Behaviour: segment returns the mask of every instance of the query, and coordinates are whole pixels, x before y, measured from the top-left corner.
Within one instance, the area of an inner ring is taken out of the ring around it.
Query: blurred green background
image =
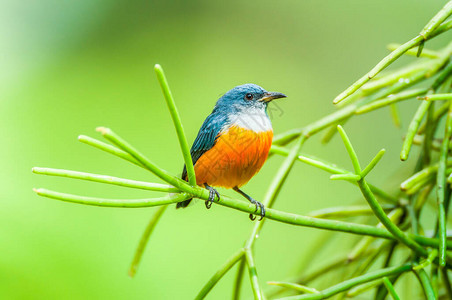
[[[4,299],[116,299],[191,299],[223,262],[242,245],[253,225],[246,214],[215,205],[208,212],[200,201],[186,210],[168,209],[154,233],[135,278],[128,278],[127,270],[142,232],[155,209],[117,209],[81,206],[38,197],[32,191],[32,187],[43,187],[76,194],[120,198],[150,197],[153,193],[72,180],[34,175],[30,171],[33,166],[62,168],[158,182],[150,173],[78,142],[77,136],[84,133],[98,138],[93,129],[98,126],[108,126],[127,139],[160,166],[176,174],[180,174],[183,161],[171,120],[153,72],[153,65],[158,62],[164,67],[179,109],[190,144],[219,96],[236,85],[250,82],[287,94],[289,98],[279,102],[272,117],[275,134],[307,124],[333,111],[332,98],[367,71],[387,53],[385,45],[391,42],[403,42],[413,37],[446,1],[378,1],[338,0],[320,1],[209,1],[205,0],[179,1],[16,1],[0,1],[0,135],[1,139],[0,208],[0,297]],[[318,230],[291,226],[269,221],[257,241],[255,252],[260,281],[281,280],[295,273],[319,234]],[[359,190],[343,182],[330,182],[328,173],[297,163],[275,205],[278,209],[303,214],[315,209],[354,202],[360,199]],[[366,116],[357,117],[345,126],[364,164],[382,147],[389,151],[379,166],[370,176],[371,181],[382,186],[395,186],[390,177],[411,162],[401,164],[398,157],[404,130],[394,129],[388,110],[382,110]],[[304,151],[348,167],[350,163],[341,142],[336,138],[328,145],[321,145],[317,136],[307,143]],[[244,189],[259,200],[281,162],[282,157],[273,157]],[[210,299],[229,299],[234,273],[230,272],[209,295]],[[351,235],[337,234],[336,245],[320,255],[324,261],[345,247],[340,240]],[[401,104],[402,118],[405,128],[414,108],[412,103]],[[426,44],[435,50],[445,44],[450,36],[446,35]],[[245,275],[242,293],[250,298],[249,278]],[[415,58],[404,58],[405,63]]]

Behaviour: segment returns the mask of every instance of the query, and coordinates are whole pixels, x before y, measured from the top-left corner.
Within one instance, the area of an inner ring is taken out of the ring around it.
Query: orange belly
[[[206,183],[211,186],[223,187],[228,188],[239,187],[247,183],[260,169],[268,157],[268,153],[272,142],[273,132],[269,131],[256,133],[252,131],[238,127],[231,127],[228,131],[224,133],[218,138],[214,147],[207,151],[199,158],[194,167],[198,186]]]

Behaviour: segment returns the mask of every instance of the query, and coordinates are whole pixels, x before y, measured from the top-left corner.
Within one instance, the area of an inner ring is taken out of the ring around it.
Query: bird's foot
[[[258,208],[260,208],[260,217],[259,221],[260,221],[264,218],[265,214],[266,211],[264,206],[261,202],[257,201],[250,197],[249,201],[253,204],[255,204],[256,208],[254,212],[257,212]],[[250,214],[249,217],[253,222],[256,218],[253,214]]]
[[[206,199],[205,205],[207,209],[210,209],[215,198],[215,194],[218,198],[218,202],[220,199],[220,195],[217,190],[206,184],[205,185],[206,189],[210,190],[209,191],[209,196],[207,201]]]

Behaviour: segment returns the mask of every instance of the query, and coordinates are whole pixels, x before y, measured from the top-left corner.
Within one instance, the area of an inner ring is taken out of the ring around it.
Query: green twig
[[[414,137],[416,134],[418,130],[420,124],[424,116],[428,110],[431,103],[432,102],[426,101],[420,104],[410,124],[403,144],[400,156],[400,158],[403,162],[407,159],[410,152]]]
[[[129,276],[132,277],[136,274],[138,266],[141,260],[144,251],[150,237],[156,225],[165,211],[168,206],[169,205],[162,205],[152,217],[145,230],[141,238],[138,246],[135,253],[133,260],[129,269]]]
[[[106,175],[102,175],[83,172],[72,171],[61,169],[43,168],[37,167],[32,168],[32,172],[38,174],[63,177],[91,181],[101,183],[109,184],[138,189],[142,189],[146,190],[166,192],[179,192],[178,189],[168,185],[138,181],[120,178]]]
[[[93,206],[114,207],[133,208],[146,207],[150,207],[170,204],[175,203],[186,200],[193,197],[186,193],[175,194],[170,196],[168,195],[161,197],[156,198],[136,199],[111,199],[81,196],[70,194],[56,192],[45,189],[40,188],[34,190],[38,195],[58,200],[75,203],[89,205]]]
[[[307,216],[318,218],[333,218],[350,217],[366,215],[373,215],[373,211],[368,206],[360,205],[350,206],[330,207],[310,212]],[[395,206],[391,204],[385,204],[381,206],[385,210],[391,210],[395,208]]]
[[[236,274],[236,278],[234,282],[233,292],[233,296],[232,299],[234,300],[238,300],[240,297],[240,292],[243,275],[243,273],[245,266],[246,262],[246,258],[244,257],[242,257],[238,266]]]
[[[254,297],[254,298],[259,300],[264,298],[263,297],[262,292],[258,280],[256,267],[254,262],[254,258],[249,247],[245,251],[246,262],[247,262],[251,285]]]
[[[449,143],[452,133],[452,100],[450,106],[447,117],[446,123],[446,127],[444,136],[440,152],[440,156],[439,160],[437,176],[437,193],[438,209],[439,231],[440,244],[439,251],[439,258],[441,266],[445,266],[446,260],[446,255],[447,247],[446,240],[447,236],[446,219],[446,213],[445,204],[447,169],[447,161],[449,150]]]
[[[384,278],[383,276],[383,282],[389,293],[392,297],[395,300],[400,300],[400,298],[396,292],[393,285],[386,275]]]
[[[423,50],[422,48],[422,54],[421,52],[420,57],[432,58],[434,59],[439,57],[439,53],[436,51],[424,48]],[[417,47],[414,47],[403,54],[413,56],[418,56],[418,52],[419,52]],[[387,49],[391,51],[393,51],[402,45],[396,43],[392,43],[387,45]]]
[[[123,159],[132,163],[136,165],[146,169],[146,167],[144,166],[128,153],[118,148],[90,137],[84,135],[80,135],[78,138],[79,141],[86,144],[94,147]]]
[[[433,31],[439,27],[441,23],[445,20],[451,15],[452,11],[452,1],[450,1],[425,25],[425,26],[420,33],[420,34],[424,39],[425,40],[431,35]]]
[[[300,292],[305,293],[314,294],[319,292],[318,290],[302,285],[294,283],[286,282],[267,282],[267,284],[272,285],[278,286],[286,288],[293,289]]]
[[[404,265],[382,269],[368,273],[364,275],[353,278],[342,282],[338,284],[314,294],[310,294],[300,295],[290,297],[282,298],[286,300],[307,299],[311,300],[324,299],[332,296],[344,291],[348,290],[353,287],[364,283],[385,277],[394,275],[406,272],[411,270],[411,264],[404,264]]]
[[[377,228],[373,226],[339,221],[315,218],[284,212],[269,208],[266,211],[266,219],[269,219],[292,225],[310,227],[350,233],[360,235],[365,235],[390,239],[395,239],[393,235],[385,229]],[[147,207],[168,204],[186,200],[194,195],[183,193],[159,198],[143,199],[108,199],[88,197],[67,194],[41,189],[34,189],[38,195],[54,199],[75,203],[107,207]],[[254,212],[255,206],[247,202],[230,198],[222,195],[220,205],[232,208],[249,214]],[[439,243],[437,239],[413,235],[408,236],[424,246],[434,247],[438,247]],[[208,200],[208,193],[200,196],[201,199]],[[452,248],[452,241],[447,241],[449,248]]]
[[[415,273],[419,280],[423,289],[426,299],[431,300],[436,300],[437,298],[429,278],[428,275],[424,269],[419,269],[421,270],[415,270]]]
[[[443,100],[452,100],[452,93],[447,93],[443,94],[433,94],[428,96],[422,97],[417,97],[418,100],[434,101]]]
[[[184,131],[177,108],[176,107],[175,103],[163,70],[159,64],[156,64],[154,68],[164,96],[177,133],[178,139],[185,163],[189,184],[195,187],[196,183],[196,178],[193,164],[189,146],[188,145]]]
[[[244,249],[242,248],[224,263],[225,264],[217,270],[217,271],[209,280],[198,294],[195,299],[204,299],[211,290],[224,275],[240,260],[243,258],[244,254]]]
[[[414,89],[402,92],[401,92],[397,94],[393,94],[389,95],[385,98],[377,100],[361,107],[357,109],[355,113],[357,114],[361,114],[369,112],[386,106],[391,105],[400,101],[405,100],[416,97],[416,96],[423,95],[427,92],[427,89]]]

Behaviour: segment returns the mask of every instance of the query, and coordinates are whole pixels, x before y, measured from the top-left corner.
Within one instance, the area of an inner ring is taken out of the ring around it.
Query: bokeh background
[[[153,71],[153,65],[158,62],[164,67],[179,109],[189,141],[193,141],[201,124],[220,95],[238,84],[253,82],[269,90],[284,92],[289,97],[271,108],[275,134],[305,125],[333,111],[332,99],[387,54],[385,45],[391,42],[403,42],[413,37],[446,1],[432,0],[380,1],[344,0],[232,1],[182,0],[160,1],[58,1],[54,0],[26,1],[0,1],[0,167],[0,298],[6,299],[191,299],[223,262],[242,245],[253,225],[245,214],[215,205],[208,212],[200,202],[184,210],[168,209],[153,235],[134,280],[127,276],[127,271],[140,236],[155,209],[117,209],[82,206],[38,197],[32,191],[32,187],[43,187],[76,194],[120,198],[152,197],[153,193],[59,178],[42,177],[31,173],[32,166],[63,168],[157,182],[152,174],[76,141],[79,133],[99,137],[93,130],[98,126],[108,126],[127,139],[159,165],[176,174],[180,174],[183,161],[173,127]],[[413,102],[401,105],[403,129],[394,129],[388,110],[357,117],[345,126],[364,164],[383,146],[389,152],[370,176],[372,183],[395,189],[390,176],[411,167],[411,162],[401,164],[398,157],[404,130],[414,108]],[[257,241],[255,251],[259,277],[263,287],[268,280],[282,280],[298,271],[303,260],[307,261],[321,231],[268,221]],[[276,203],[276,208],[302,214],[324,207],[354,203],[361,200],[358,189],[343,182],[330,182],[325,172],[297,163]],[[350,168],[350,162],[338,137],[322,146],[317,137],[307,143],[304,151]],[[260,200],[283,158],[274,156],[244,189]],[[347,234],[337,234],[316,258],[322,262],[346,249]],[[229,299],[235,271],[228,274],[209,295],[210,299]],[[451,38],[446,34],[426,45],[437,50]],[[245,275],[242,293],[250,298],[249,279]]]

